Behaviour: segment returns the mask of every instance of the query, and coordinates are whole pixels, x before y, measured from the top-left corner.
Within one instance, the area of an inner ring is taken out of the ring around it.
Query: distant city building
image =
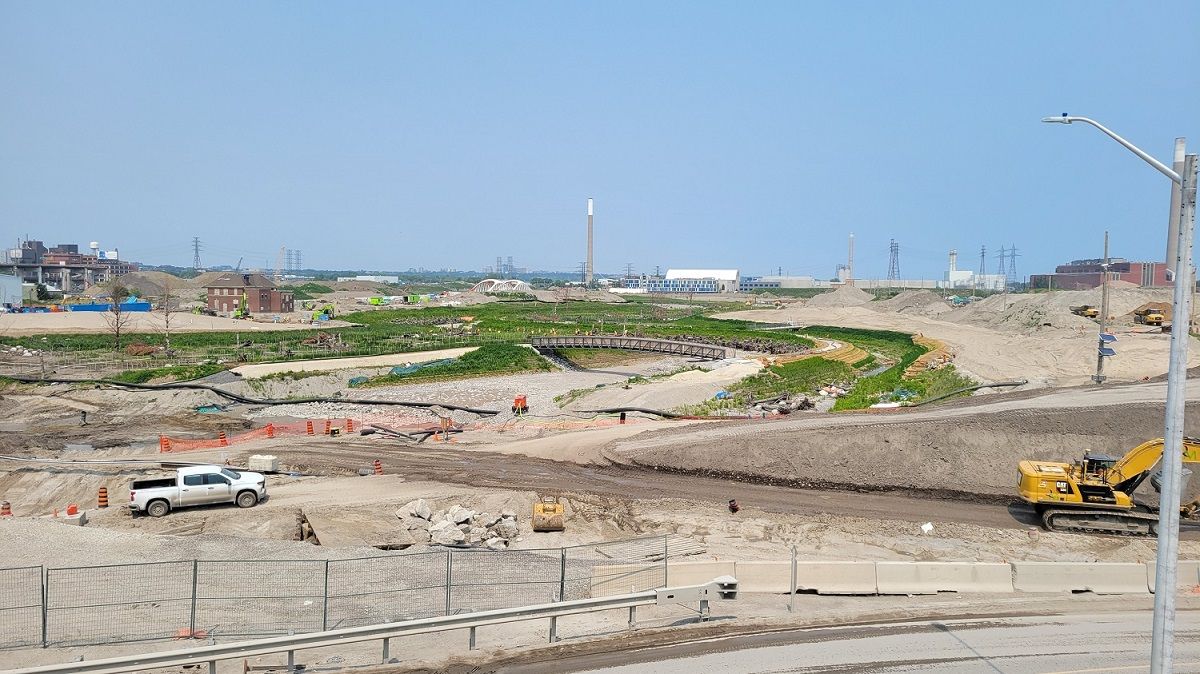
[[[1077,290],[1094,288],[1102,285],[1104,276],[1103,259],[1084,259],[1057,266],[1054,274],[1030,275],[1030,287],[1035,288]],[[1168,266],[1166,262],[1130,262],[1123,258],[1109,258],[1109,280],[1129,282],[1142,287],[1172,287],[1166,277]]]
[[[206,286],[207,296],[207,307],[214,312],[231,313],[238,309],[244,296],[247,310],[252,314],[267,313],[288,313],[294,311],[294,294],[292,290],[279,288],[268,278],[260,274],[246,273],[227,273],[218,277]]]
[[[645,275],[626,277],[625,282],[626,287],[641,289],[650,293],[676,293],[680,294],[697,293],[715,293],[738,292],[740,275],[737,269],[668,269],[666,276]]]
[[[337,281],[342,282],[363,281],[397,285],[401,282],[399,276],[389,275],[358,275],[351,277],[338,277]]]
[[[100,249],[98,242],[90,242],[90,253],[81,253],[78,244],[63,244],[47,249],[41,240],[24,240],[18,247],[4,251],[3,269],[29,283],[43,284],[67,293],[79,291],[96,284],[106,283],[125,274],[138,270],[138,264],[121,260],[118,250],[105,251]]]

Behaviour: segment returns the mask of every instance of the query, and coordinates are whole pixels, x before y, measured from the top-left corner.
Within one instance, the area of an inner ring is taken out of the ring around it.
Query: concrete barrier
[[[790,585],[791,565],[790,561],[753,561],[749,562],[737,562],[735,576],[738,580],[740,592],[763,593],[775,593],[786,594],[791,591]]]
[[[1105,563],[1097,562],[1083,563],[1061,562],[1012,562],[1014,589],[1019,592],[1079,592],[1088,591],[1101,594],[1149,593],[1146,566],[1140,563]]]
[[[1179,560],[1177,567],[1177,591],[1196,591],[1200,586],[1200,561],[1189,561]],[[1145,564],[1149,590],[1153,593],[1156,589],[1156,564],[1153,560]]]
[[[673,562],[668,564],[667,575],[667,587],[677,587],[708,583],[717,577],[726,575],[735,576],[736,566],[735,561],[700,561],[696,562]]]
[[[964,592],[1010,593],[1014,591],[1012,567],[1006,563],[935,562],[876,562],[877,589],[879,594],[935,594],[939,592]]]
[[[838,562],[798,561],[797,576],[797,591],[814,592],[818,594],[841,594],[872,595],[877,593],[876,566],[874,562]]]

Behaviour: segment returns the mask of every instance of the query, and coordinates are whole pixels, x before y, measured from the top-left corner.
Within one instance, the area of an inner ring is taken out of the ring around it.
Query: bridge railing
[[[728,357],[728,350],[724,347],[654,338],[615,336],[566,335],[568,336],[535,336],[530,338],[531,346],[540,349],[583,348],[601,348],[646,351],[718,360]]]

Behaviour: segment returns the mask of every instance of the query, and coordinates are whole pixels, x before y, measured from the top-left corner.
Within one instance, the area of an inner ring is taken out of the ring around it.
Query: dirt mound
[[[169,285],[176,295],[183,291],[190,291],[193,287],[189,281],[164,272],[156,271],[139,271],[126,274],[116,279],[119,283],[141,298],[150,299],[161,297]],[[84,294],[91,296],[107,295],[110,287],[106,285],[95,285],[87,289]]]
[[[212,271],[204,272],[188,280],[191,286],[195,288],[204,288],[217,279],[232,272]]]
[[[1097,322],[1074,314],[1070,307],[1086,305],[1100,307],[1102,300],[1102,290],[1097,288],[1083,291],[1056,291],[1041,293],[995,295],[942,315],[940,319],[1023,333],[1035,332],[1047,328],[1070,328],[1093,329]],[[1109,301],[1109,317],[1125,316],[1149,301],[1169,300],[1170,289],[1114,288],[1110,286]]]
[[[808,301],[807,306],[814,307],[839,307],[858,306],[866,304],[873,300],[873,296],[856,287],[850,286],[843,286],[832,292],[816,295]]]
[[[894,297],[884,301],[872,303],[871,308],[883,311],[908,312],[912,310],[923,310],[933,307],[948,307],[947,303],[939,296],[931,291],[922,289],[923,290],[905,290]]]

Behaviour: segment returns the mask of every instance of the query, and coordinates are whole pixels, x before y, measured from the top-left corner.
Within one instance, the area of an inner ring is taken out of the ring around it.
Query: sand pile
[[[995,295],[942,315],[939,319],[1028,334],[1049,328],[1095,329],[1097,322],[1071,313],[1070,307],[1088,305],[1099,307],[1102,301],[1100,288],[1080,291],[1056,291],[1044,293]],[[1169,301],[1170,289],[1116,288],[1110,286],[1109,316],[1122,317],[1150,301]]]
[[[129,289],[140,298],[152,299],[161,297],[168,285],[172,288],[172,292],[177,295],[190,295],[194,287],[189,281],[164,272],[156,271],[139,271],[126,274],[116,279],[120,284]],[[92,297],[108,295],[110,289],[108,284],[103,285],[95,285],[87,289],[84,294]]]
[[[873,296],[856,287],[850,286],[843,286],[832,292],[816,295],[808,301],[807,306],[812,307],[844,307],[864,305],[874,300]]]
[[[881,311],[889,311],[931,316],[946,312],[952,309],[948,303],[939,296],[931,291],[923,290],[906,290],[888,300],[873,303],[868,307]]]

